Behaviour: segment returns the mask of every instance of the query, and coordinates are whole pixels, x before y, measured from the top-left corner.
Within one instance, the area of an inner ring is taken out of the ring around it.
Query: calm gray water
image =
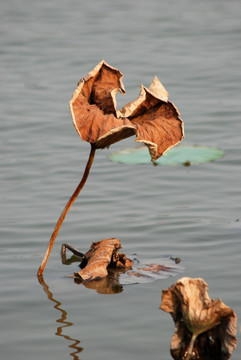
[[[208,282],[210,297],[219,297],[238,314],[237,336],[239,344],[231,359],[239,360],[241,351],[240,296],[241,255],[240,251],[241,233],[241,123],[240,70],[241,48],[241,4],[239,0],[127,1],[7,0],[0,3],[1,63],[0,131],[1,141],[0,182],[1,207],[0,230],[1,317],[0,354],[5,360],[46,359],[119,360],[123,359],[144,360],[170,359],[169,344],[174,328],[170,315],[159,310],[162,289],[169,287],[181,276],[202,277]],[[66,202],[80,180],[90,148],[88,144],[81,141],[73,127],[68,104],[78,80],[89,72],[102,59],[121,70],[127,94],[123,97],[118,96],[119,107],[138,96],[140,83],[148,86],[156,74],[169,92],[171,100],[178,108],[185,123],[185,143],[219,147],[224,150],[224,157],[213,163],[189,166],[134,166],[112,163],[108,158],[111,152],[135,145],[133,137],[106,150],[98,151],[87,184],[68,215],[58,236],[44,274],[44,283],[39,284],[36,274],[55,224]],[[67,266],[62,265],[60,257],[61,242],[68,242],[85,252],[89,247],[90,242],[118,236],[126,253],[137,258],[144,263],[161,261],[168,256],[180,257],[183,270],[181,274],[150,282],[123,286],[122,291],[113,295],[104,295],[76,283],[66,276],[77,270],[77,263]]]

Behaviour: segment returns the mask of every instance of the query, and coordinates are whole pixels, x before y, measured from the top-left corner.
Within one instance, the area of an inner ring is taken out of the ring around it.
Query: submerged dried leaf
[[[99,279],[103,278],[107,276],[108,272],[107,268],[110,266],[114,268],[131,268],[132,264],[131,260],[127,258],[125,254],[118,254],[118,251],[121,247],[120,239],[112,238],[111,239],[107,239],[97,242],[93,242],[90,249],[84,256],[80,265],[81,269],[78,273],[75,273],[75,276],[85,281],[90,281]]]
[[[140,271],[150,271],[154,272],[165,271],[169,271],[173,269],[164,265],[154,264],[150,264],[143,268],[140,268]]]
[[[136,134],[136,141],[143,143],[148,147],[153,162],[171,148],[180,142],[184,136],[183,124],[178,111],[174,105],[168,101],[168,93],[156,77],[148,89],[142,86],[138,99],[128,104],[119,111],[116,108],[116,100],[115,96],[118,91],[124,94],[125,90],[122,81],[122,75],[120,71],[110,66],[103,60],[84,78],[80,81],[76,89],[70,102],[70,109],[74,125],[82,140],[95,144],[95,148],[104,148],[109,146],[114,143]]]
[[[175,333],[171,341],[171,354],[174,359],[189,359],[212,360],[216,359],[223,360],[229,359],[236,345],[236,325],[237,317],[233,310],[224,304],[220,299],[216,300],[211,299],[207,293],[208,285],[203,279],[199,278],[195,279],[187,278],[182,278],[168,289],[162,291],[162,302],[160,308],[165,311],[170,313],[175,323]]]
[[[171,272],[173,269],[164,265],[154,264],[149,264],[151,265],[147,265],[144,267],[138,268],[137,270],[128,272],[128,276],[144,277],[149,275],[150,274],[158,273],[162,271]],[[150,273],[148,274],[145,273]]]

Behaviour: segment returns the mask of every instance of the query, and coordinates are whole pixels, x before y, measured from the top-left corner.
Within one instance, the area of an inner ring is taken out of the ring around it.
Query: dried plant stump
[[[61,252],[62,258],[63,260],[65,257],[66,248],[73,252],[77,256],[82,258],[80,266],[81,270],[78,272],[74,273],[74,276],[84,281],[91,281],[101,279],[108,275],[108,267],[118,269],[131,269],[133,264],[131,260],[127,258],[125,254],[117,253],[121,247],[120,239],[112,238],[111,239],[107,239],[97,242],[93,242],[90,249],[84,254],[80,253],[79,251],[68,244],[63,244]]]

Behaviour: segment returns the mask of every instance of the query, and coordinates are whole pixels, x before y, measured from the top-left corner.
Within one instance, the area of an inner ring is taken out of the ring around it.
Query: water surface
[[[50,1],[10,0],[0,4],[1,60],[1,118],[0,125],[1,147],[0,175],[1,211],[0,245],[1,301],[1,357],[5,359],[80,359],[84,360],[103,359],[170,359],[169,344],[174,329],[171,317],[160,310],[161,292],[182,276],[203,277],[209,285],[209,295],[214,298],[220,298],[238,314],[237,338],[239,342],[232,359],[240,360],[240,262],[241,215],[240,182],[241,169],[240,112],[241,3],[237,0],[226,1],[220,0],[194,2],[189,0],[164,2],[155,0],[145,1]],[[109,160],[110,153],[134,145],[134,137],[115,145],[108,150],[98,151],[86,186],[69,213],[59,234],[44,274],[44,281],[39,284],[36,274],[54,226],[66,202],[80,180],[90,148],[89,144],[81,142],[72,124],[68,103],[79,79],[84,76],[102,59],[121,70],[127,95],[118,97],[118,107],[137,97],[141,83],[148,87],[155,74],[167,89],[185,124],[185,143],[219,147],[224,151],[224,157],[212,163],[189,166],[160,166],[144,165],[132,166],[114,163]],[[68,242],[83,251],[87,251],[91,242],[118,236],[126,253],[138,257],[143,263],[158,262],[169,256],[181,258],[183,273],[146,283],[123,285],[122,291],[106,296],[76,283],[66,276],[77,270],[77,263],[67,266],[62,265],[60,255],[61,242]]]

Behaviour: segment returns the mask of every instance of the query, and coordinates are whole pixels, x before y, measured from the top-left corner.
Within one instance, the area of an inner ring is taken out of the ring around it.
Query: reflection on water
[[[38,277],[39,282],[42,286],[44,291],[47,295],[49,300],[50,300],[55,304],[54,307],[56,309],[61,313],[61,317],[55,321],[58,323],[63,324],[57,328],[55,335],[62,337],[71,342],[71,343],[68,347],[75,350],[75,351],[70,353],[70,354],[75,360],[79,360],[78,354],[83,350],[83,347],[77,346],[80,342],[80,340],[74,339],[69,336],[64,334],[63,331],[64,328],[72,326],[74,324],[71,322],[67,321],[67,313],[64,309],[60,307],[63,304],[54,298],[53,293],[49,290],[49,286],[45,283],[43,276],[39,276],[41,277]]]
[[[79,284],[83,284],[86,288],[90,289],[94,289],[97,293],[102,294],[114,294],[119,293],[123,291],[123,287],[120,283],[119,281],[120,277],[120,271],[118,270],[112,270],[114,271],[108,270],[108,275],[104,278],[98,280],[90,281],[83,281],[80,279],[76,278],[74,279],[75,283]]]

